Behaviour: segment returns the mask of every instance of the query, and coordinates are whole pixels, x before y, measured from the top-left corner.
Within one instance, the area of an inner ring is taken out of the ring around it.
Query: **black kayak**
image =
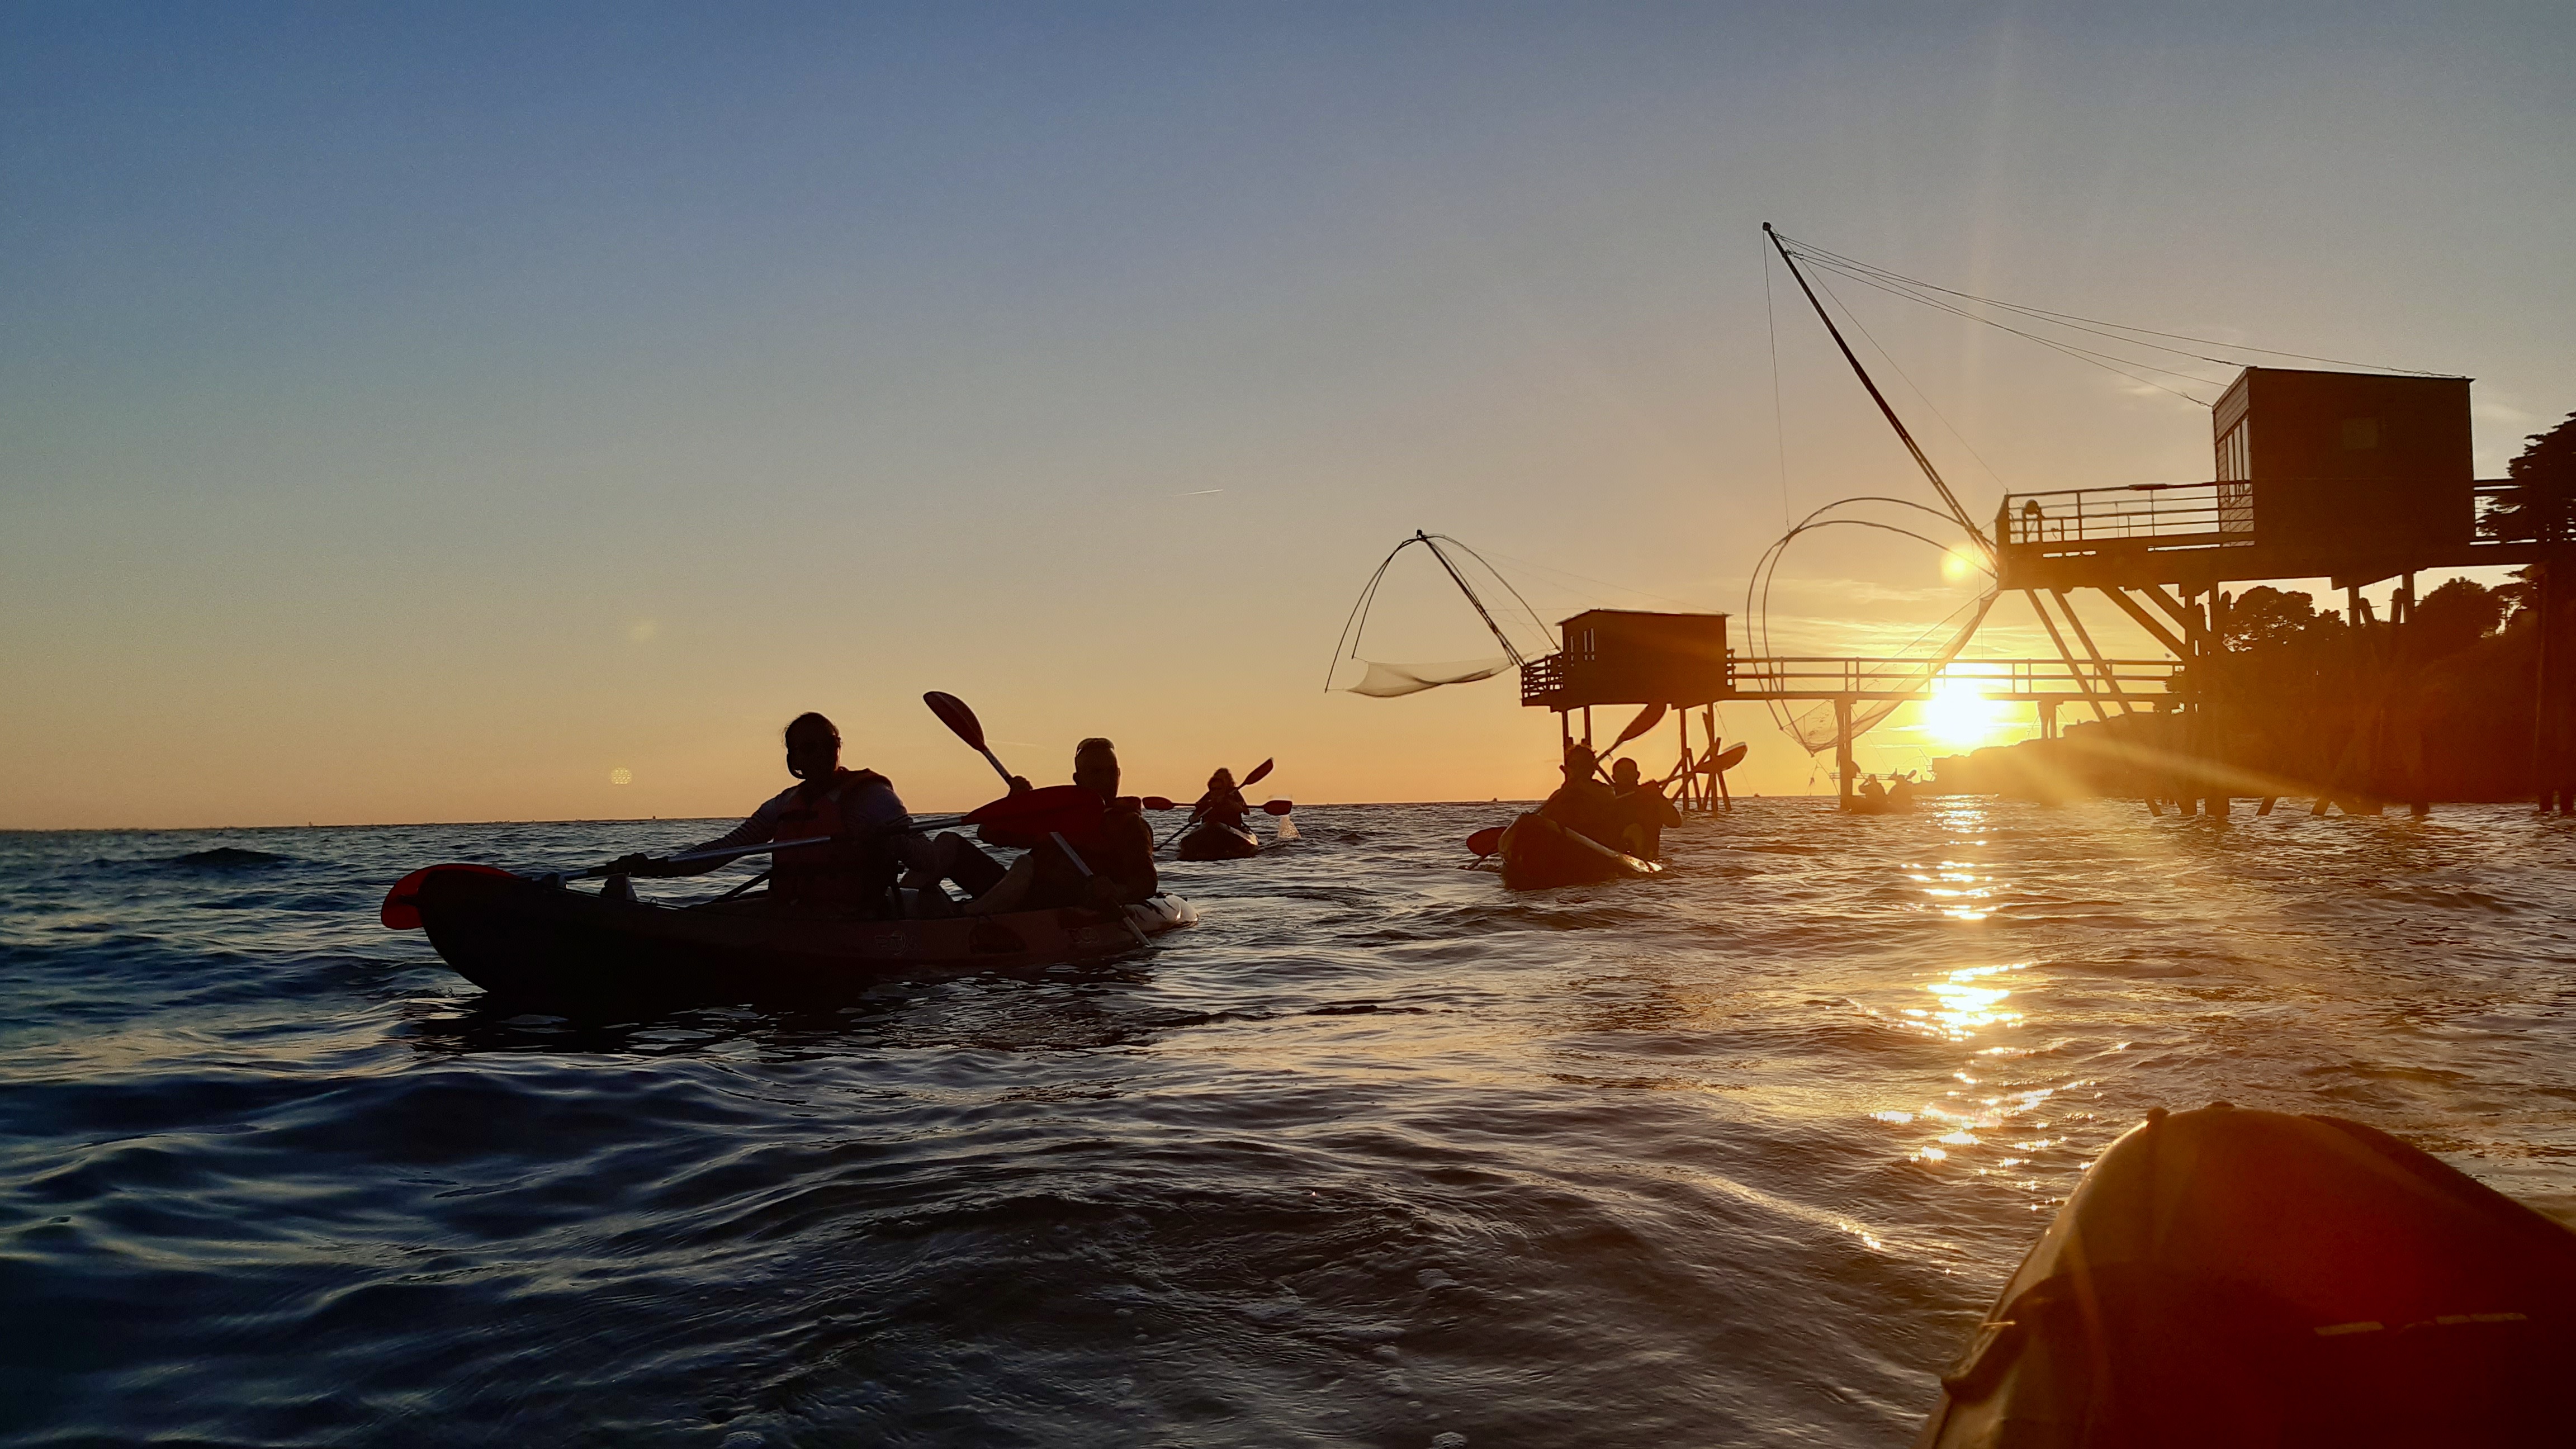
[[[1612,849],[1534,812],[1521,814],[1504,832],[1496,852],[1505,887],[1516,891],[1653,876],[1661,873],[1665,867]]]
[[[1239,824],[1207,821],[1183,834],[1177,843],[1175,854],[1178,860],[1196,862],[1242,859],[1257,855],[1261,849],[1258,840],[1251,830]]]
[[[1068,908],[978,917],[871,919],[848,913],[781,911],[758,897],[680,907],[613,899],[480,867],[442,867],[423,872],[399,903],[411,906],[435,949],[460,975],[495,994],[544,1005],[789,1003],[851,997],[877,981],[939,968],[1008,969],[1111,957],[1139,949],[1141,940],[1196,922],[1195,910],[1178,897],[1163,895],[1125,908],[1124,919],[1100,909]],[[397,898],[388,898],[388,925],[396,922]]]
[[[1916,1449],[2124,1449],[2182,1445],[2248,1449],[2325,1449],[2329,1446],[2502,1446],[2576,1443],[2576,1422],[2563,1389],[2576,1362],[2576,1233],[2393,1137],[2347,1120],[2219,1106],[2167,1116],[2159,1110],[2102,1154],[2015,1274],[1951,1373]]]

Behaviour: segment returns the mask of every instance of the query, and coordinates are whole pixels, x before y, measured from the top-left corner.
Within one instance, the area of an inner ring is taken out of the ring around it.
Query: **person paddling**
[[[1209,778],[1206,792],[1196,804],[1194,815],[1199,821],[1241,830],[1251,808],[1241,793],[1229,769],[1220,766]]]
[[[1644,860],[1660,859],[1660,835],[1666,826],[1680,823],[1680,815],[1657,784],[1643,781],[1636,761],[1622,758],[1614,765],[1612,779],[1614,795],[1624,816],[1623,850]]]
[[[774,852],[770,868],[770,897],[777,904],[804,909],[849,910],[877,917],[895,914],[889,893],[900,864],[920,843],[908,833],[909,813],[885,775],[840,766],[840,732],[825,715],[809,711],[790,722],[784,733],[786,768],[799,782],[765,803],[732,831],[680,854],[768,842],[829,835],[831,843]],[[635,853],[611,864],[615,873],[649,878],[706,874],[727,862],[715,860],[679,864]]]
[[[1118,794],[1122,771],[1112,741],[1096,737],[1083,740],[1075,751],[1073,783],[1099,796],[1104,808],[1095,826],[1066,834],[1066,842],[1080,858],[1079,866],[1053,838],[1034,844],[997,883],[964,907],[969,914],[983,915],[1088,904],[1113,910],[1148,899],[1160,887],[1153,858],[1155,837],[1136,797]]]
[[[1568,747],[1562,769],[1564,784],[1543,803],[1539,812],[1544,817],[1614,850],[1621,849],[1622,809],[1609,787],[1596,778],[1597,756],[1588,745],[1578,743]]]

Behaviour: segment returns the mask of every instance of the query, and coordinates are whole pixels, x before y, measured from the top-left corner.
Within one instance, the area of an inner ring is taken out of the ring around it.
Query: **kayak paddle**
[[[1479,863],[1495,854],[1499,849],[1506,827],[1490,827],[1473,832],[1467,840],[1467,848],[1478,857]]]
[[[441,872],[510,876],[509,872],[491,866],[459,863],[438,865],[417,870],[406,875],[389,890],[380,909],[380,921],[386,928],[398,930],[421,929],[423,924],[417,908],[417,893],[422,883],[433,874]]]
[[[923,696],[926,706],[963,741],[983,755],[1005,782],[1016,787],[1018,783],[988,746],[982,725],[970,707],[954,695],[932,690]],[[1044,834],[1054,841],[1087,882],[1096,874],[1060,829],[1047,829]],[[1115,907],[1119,918],[1142,947],[1150,948],[1150,941],[1121,905]],[[1096,810],[1102,805],[1097,796],[1079,786],[1052,787],[1081,792],[1093,801]],[[1005,801],[996,801],[974,813],[1004,805]],[[1042,792],[1030,790],[1016,794],[1035,795]]]
[[[1641,711],[1609,746],[1596,757],[1595,769],[1607,774],[1606,767],[1610,755],[1614,754],[1629,741],[1655,726],[1665,716],[1669,707],[1664,704],[1652,704]]]
[[[939,691],[929,691],[922,698],[934,714],[963,741],[983,755],[1006,783],[1011,783],[1013,778],[988,745],[981,723],[970,707],[954,695]]]

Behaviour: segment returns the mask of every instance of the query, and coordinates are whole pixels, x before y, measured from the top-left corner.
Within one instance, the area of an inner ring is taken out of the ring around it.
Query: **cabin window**
[[[2217,445],[2217,479],[2221,481],[2242,481],[2250,478],[2249,422],[2241,420],[2223,434]]]
[[[2344,419],[2341,425],[2341,444],[2344,451],[2364,451],[2376,449],[2379,444],[2379,421],[2374,417]]]

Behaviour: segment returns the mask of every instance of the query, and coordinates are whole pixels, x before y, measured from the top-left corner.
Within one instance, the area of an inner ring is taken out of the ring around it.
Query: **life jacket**
[[[877,905],[887,883],[867,867],[870,860],[885,854],[849,839],[841,807],[843,792],[888,783],[872,771],[841,768],[820,788],[799,786],[776,818],[773,839],[791,840],[817,836],[832,836],[835,843],[772,852],[770,891],[774,898],[789,903],[826,906]]]

